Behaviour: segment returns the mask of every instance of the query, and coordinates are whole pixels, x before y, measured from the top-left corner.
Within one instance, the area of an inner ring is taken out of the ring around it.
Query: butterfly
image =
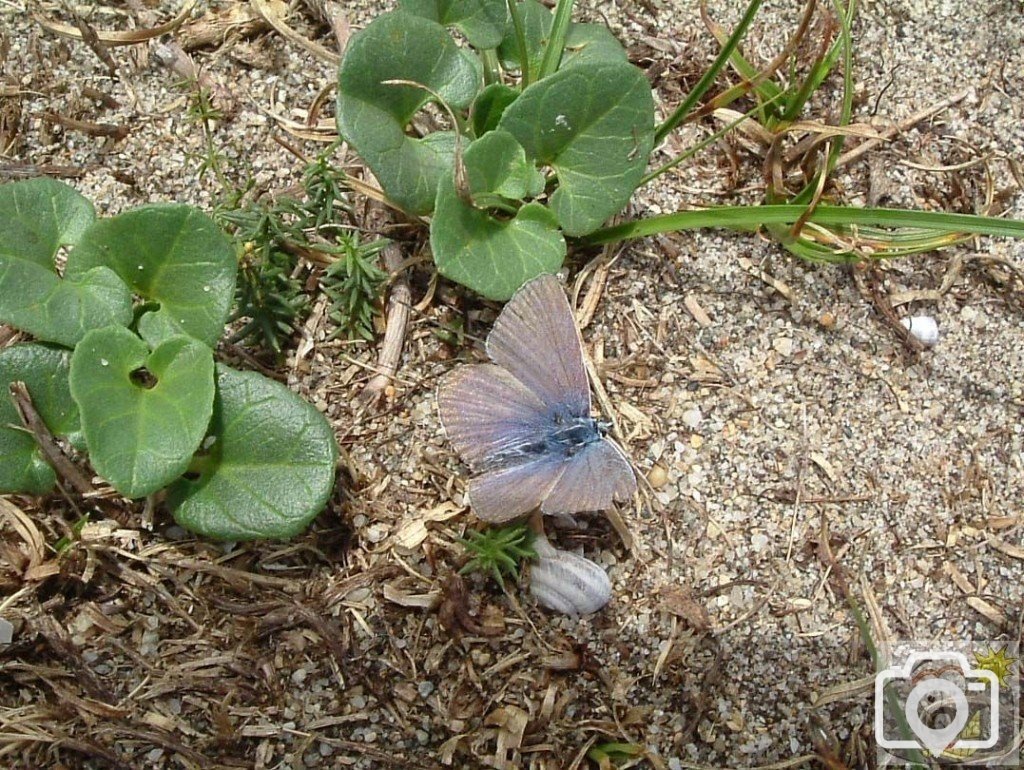
[[[581,339],[568,301],[556,277],[546,273],[526,283],[503,307],[485,343],[490,363],[462,366],[446,375],[439,386],[437,398],[441,422],[448,437],[473,474],[469,482],[468,499],[478,517],[493,524],[510,520],[538,508],[545,514],[564,514],[609,508],[613,501],[629,501],[638,487],[632,466],[620,447],[606,436],[607,424],[591,418],[591,401]]]

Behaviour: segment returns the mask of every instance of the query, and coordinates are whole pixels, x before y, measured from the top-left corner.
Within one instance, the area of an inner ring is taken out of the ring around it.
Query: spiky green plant
[[[522,562],[537,557],[536,552],[533,547],[533,533],[524,523],[500,527],[494,527],[481,531],[472,531],[468,538],[457,538],[472,558],[459,570],[460,574],[479,572],[491,575],[499,585],[503,586],[506,576],[518,581]]]
[[[329,317],[336,327],[330,338],[343,336],[353,339],[373,339],[373,318],[379,311],[381,295],[389,275],[376,264],[376,256],[389,241],[383,238],[364,244],[355,232],[346,232],[337,237],[337,246],[330,250],[336,259],[327,268],[321,281],[322,288],[331,301]]]

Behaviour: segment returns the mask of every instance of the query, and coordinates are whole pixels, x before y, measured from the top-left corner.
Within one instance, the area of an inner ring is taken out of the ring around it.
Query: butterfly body
[[[473,471],[469,489],[470,501],[479,518],[499,523],[539,508],[546,513],[570,513],[608,508],[614,500],[631,499],[637,483],[630,464],[620,448],[606,437],[608,424],[590,417],[591,402],[580,337],[565,296],[555,276],[543,275],[526,284],[507,304],[495,323],[486,345],[492,363],[459,367],[446,377],[437,391],[442,424],[456,449]]]

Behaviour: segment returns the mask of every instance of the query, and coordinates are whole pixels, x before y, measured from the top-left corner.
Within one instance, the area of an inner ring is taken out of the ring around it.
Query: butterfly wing
[[[478,518],[491,523],[503,523],[529,512],[541,505],[568,466],[563,458],[544,456],[531,461],[481,474],[470,479],[468,492],[469,502]]]
[[[545,273],[525,284],[504,307],[487,338],[486,349],[492,361],[508,371],[539,398],[553,412],[566,409],[571,416],[590,416],[590,393],[583,357],[581,338],[566,296],[555,276]]]
[[[571,513],[609,508],[614,500],[624,502],[631,499],[637,487],[636,477],[630,464],[620,448],[606,438],[587,445],[576,454],[565,462],[565,468],[541,505],[542,511],[547,514]]]
[[[529,390],[506,370],[494,364],[462,366],[450,372],[438,386],[437,399],[442,426],[458,453],[471,468],[477,469],[487,461],[542,436],[549,421],[546,407],[533,392]]]

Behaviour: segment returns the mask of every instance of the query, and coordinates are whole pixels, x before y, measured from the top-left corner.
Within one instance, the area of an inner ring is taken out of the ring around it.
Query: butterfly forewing
[[[547,514],[570,513],[591,510],[601,510],[609,508],[614,500],[625,502],[632,497],[636,489],[636,478],[631,466],[619,448],[606,438],[587,445],[565,462],[565,469],[543,502],[542,511]]]
[[[567,299],[556,277],[552,275],[542,275],[526,284],[512,297],[500,314],[487,340],[486,349],[491,360],[509,372],[540,398],[552,413],[566,412],[574,416],[590,416],[590,396],[580,336]]]
[[[481,364],[461,367],[448,374],[438,388],[437,400],[442,424],[455,449],[471,468],[478,468],[490,458],[500,457],[533,440],[545,430],[549,420],[546,406],[509,372],[494,364]]]
[[[472,478],[469,484],[469,502],[478,518],[491,523],[502,523],[534,510],[541,505],[566,468],[565,462],[551,457],[543,457],[529,462],[481,474]]]

